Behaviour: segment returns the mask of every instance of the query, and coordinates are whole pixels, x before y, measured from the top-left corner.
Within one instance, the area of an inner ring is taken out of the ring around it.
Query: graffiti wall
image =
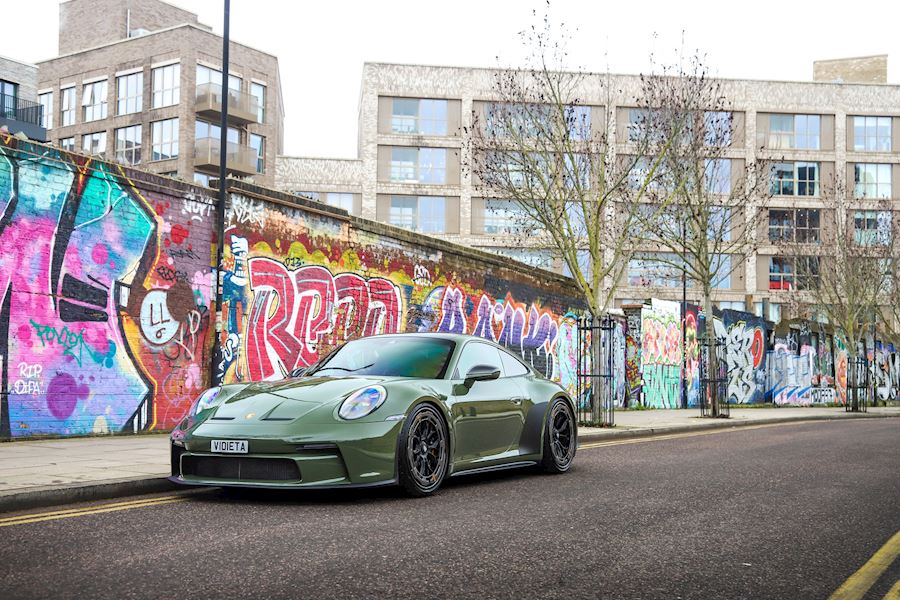
[[[765,400],[766,382],[766,329],[764,320],[750,313],[731,310],[723,310],[721,322],[721,334],[717,334],[725,344],[725,353],[728,377],[728,403],[739,404],[761,403]]]
[[[18,437],[39,434],[75,435],[173,427],[205,384],[210,272],[210,233],[193,234],[192,204],[209,208],[205,200],[190,195],[187,186],[173,192],[151,183],[139,188],[120,167],[7,138],[0,145],[0,356],[2,376],[0,437]]]
[[[482,255],[456,255],[417,242],[415,235],[390,228],[323,214],[281,204],[265,202],[235,190],[231,197],[231,209],[226,216],[223,347],[224,360],[220,367],[226,382],[284,379],[293,369],[313,365],[322,355],[347,339],[383,333],[432,331],[470,334],[501,343],[546,375],[574,392],[577,355],[575,325],[577,301],[565,295],[567,280],[542,277],[542,282],[521,270],[485,264]]]
[[[657,408],[680,408],[681,391],[682,347],[682,336],[680,322],[680,305],[676,302],[654,299],[642,309],[641,352],[642,391],[645,405]]]
[[[0,438],[168,430],[181,421],[194,399],[208,385],[212,355],[211,296],[215,202],[196,186],[5,137],[0,147]],[[577,350],[572,333],[579,309],[568,280],[514,263],[366,221],[276,192],[248,186],[230,196],[224,245],[226,272],[223,279],[222,363],[214,367],[229,381],[283,379],[294,368],[310,365],[333,346],[353,337],[400,331],[442,331],[474,334],[504,344],[551,378],[574,391]]]

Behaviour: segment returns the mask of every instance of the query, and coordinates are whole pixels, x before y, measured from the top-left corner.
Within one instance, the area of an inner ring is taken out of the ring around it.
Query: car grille
[[[182,476],[212,479],[247,481],[297,481],[301,479],[300,471],[295,461],[285,458],[258,458],[215,456],[184,456],[181,461]]]

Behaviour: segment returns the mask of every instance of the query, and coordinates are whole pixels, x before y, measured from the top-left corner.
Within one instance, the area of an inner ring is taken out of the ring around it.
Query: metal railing
[[[615,323],[607,316],[597,321],[588,316],[578,319],[576,333],[576,401],[579,423],[588,426],[615,426],[615,404],[613,338]]]
[[[709,340],[700,338],[700,390],[699,399],[701,411],[701,416],[726,418],[730,418],[730,406],[728,402],[728,367],[726,357],[726,343],[722,340]],[[710,352],[713,352],[716,359],[715,371],[710,369]],[[713,411],[713,395],[717,410]]]
[[[847,397],[847,401],[845,407],[845,412],[867,412],[868,400],[869,393],[872,392],[870,376],[871,374],[868,361],[866,357],[858,357],[854,360],[848,360]]]
[[[43,108],[40,104],[23,99],[13,95],[4,94],[0,94],[0,116],[22,122],[29,123],[42,127]]]

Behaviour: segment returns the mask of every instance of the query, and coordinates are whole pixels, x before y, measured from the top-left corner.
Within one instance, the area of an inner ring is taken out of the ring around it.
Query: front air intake
[[[259,458],[216,456],[197,456],[184,456],[181,461],[182,476],[211,480],[227,480],[245,482],[276,481],[299,481],[301,477],[299,469],[295,461],[285,458]]]

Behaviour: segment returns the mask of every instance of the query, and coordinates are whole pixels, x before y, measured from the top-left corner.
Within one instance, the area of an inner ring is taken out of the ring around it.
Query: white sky
[[[279,57],[285,104],[285,151],[286,155],[356,158],[357,114],[362,65],[366,61],[489,67],[519,63],[524,55],[517,32],[533,24],[532,9],[543,15],[543,0],[451,0],[438,3],[425,0],[231,0],[231,38]],[[812,80],[812,60],[889,53],[889,83],[900,83],[900,4],[895,0],[816,1],[802,0],[745,0],[736,2],[687,0],[554,0],[550,12],[555,21],[579,28],[570,46],[571,66],[620,73],[648,71],[651,50],[665,62],[672,62],[684,31],[685,48],[705,52],[714,75],[733,78]],[[58,0],[4,1],[4,29],[0,42],[0,54],[33,63],[57,55]],[[223,0],[169,0],[173,4],[198,13],[200,21],[221,34]]]

